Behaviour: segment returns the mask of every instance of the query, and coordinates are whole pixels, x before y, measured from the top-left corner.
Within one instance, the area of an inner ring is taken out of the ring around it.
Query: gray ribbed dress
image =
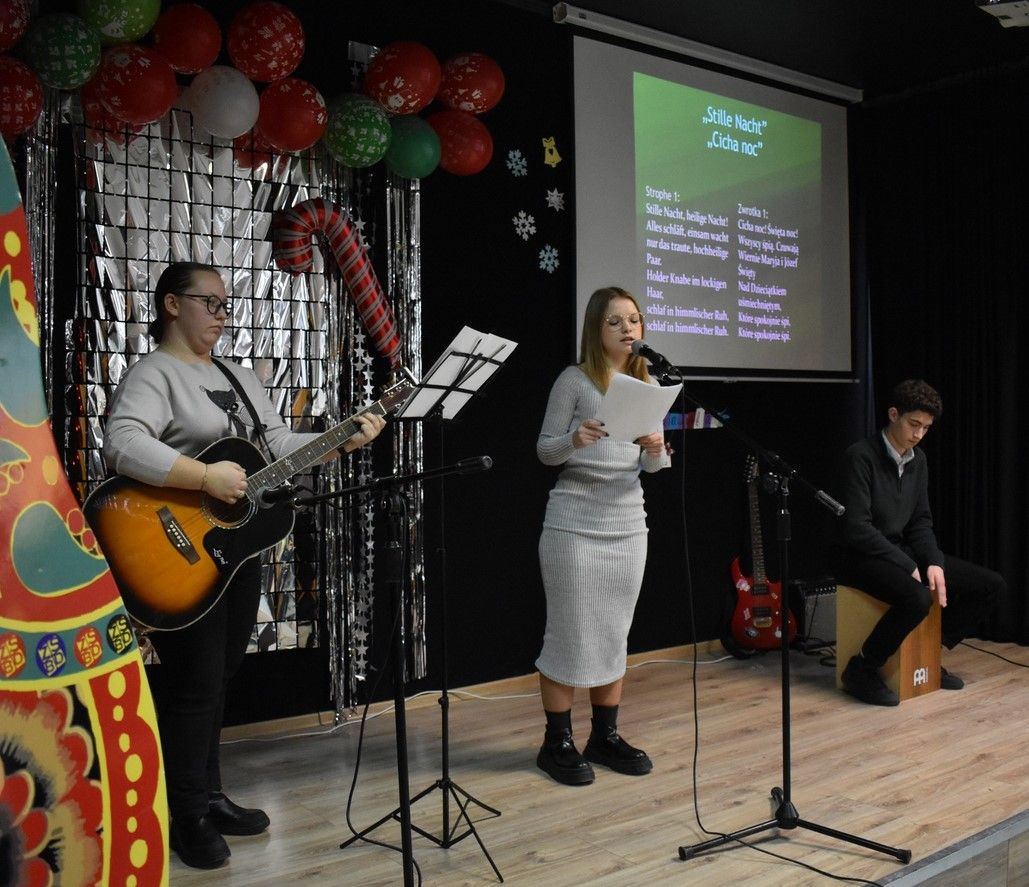
[[[547,603],[547,619],[542,651],[535,664],[541,673],[552,680],[568,686],[589,687],[605,685],[618,679],[625,673],[627,638],[644,573],[648,533],[639,471],[655,472],[671,464],[667,455],[649,456],[636,444],[602,439],[592,446],[575,450],[571,436],[583,421],[597,417],[603,395],[578,367],[566,368],[554,383],[537,446],[538,458],[547,465],[565,465],[548,501],[539,548],[540,562]]]

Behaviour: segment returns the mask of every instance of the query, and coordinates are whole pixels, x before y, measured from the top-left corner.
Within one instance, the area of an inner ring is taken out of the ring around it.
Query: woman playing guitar
[[[278,458],[320,436],[291,432],[273,406],[255,373],[232,362],[215,362],[211,351],[222,335],[232,308],[218,270],[210,265],[182,262],[170,265],[159,278],[154,297],[157,318],[149,331],[159,346],[130,369],[112,398],[104,445],[105,461],[113,471],[151,486],[199,492],[231,506],[248,497],[248,472],[233,459],[206,461],[192,457],[222,437],[263,438]],[[176,631],[156,631],[150,636],[161,661],[164,687],[155,696],[162,742],[171,822],[171,846],[189,867],[219,867],[231,853],[222,835],[257,834],[270,824],[264,811],[239,807],[222,794],[219,766],[219,738],[227,683],[242,661],[257,613],[260,590],[260,557],[250,557],[238,565],[226,589],[199,618]],[[362,413],[354,418],[356,432],[340,448],[348,452],[372,441],[385,426],[382,416]],[[254,429],[254,422],[226,373],[230,373],[253,405],[264,429]],[[339,454],[334,448],[325,459]]]

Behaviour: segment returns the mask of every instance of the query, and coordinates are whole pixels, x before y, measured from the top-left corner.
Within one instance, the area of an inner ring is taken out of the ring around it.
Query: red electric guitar
[[[759,472],[756,458],[750,455],[747,460],[746,484],[747,482],[750,519],[753,580],[742,573],[739,556],[731,563],[731,574],[737,594],[737,600],[730,627],[732,640],[740,648],[750,651],[775,649],[781,646],[782,608],[781,583],[769,581],[765,573],[762,535],[760,521],[760,506],[757,487]],[[796,623],[787,606],[788,641],[792,642],[796,634]]]

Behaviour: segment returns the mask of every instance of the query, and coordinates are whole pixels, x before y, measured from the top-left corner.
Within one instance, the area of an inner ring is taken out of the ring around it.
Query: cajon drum
[[[880,671],[884,681],[898,696],[901,701],[917,697],[939,689],[941,676],[941,609],[935,600],[926,618],[908,634],[901,646]],[[865,639],[888,607],[885,603],[853,587],[838,585],[836,596],[836,686],[842,688],[842,674],[851,657],[859,653]]]

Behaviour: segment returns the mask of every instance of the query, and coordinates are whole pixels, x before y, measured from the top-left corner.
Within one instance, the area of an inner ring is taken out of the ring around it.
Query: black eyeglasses
[[[215,295],[205,294],[177,293],[175,294],[181,297],[203,300],[209,313],[216,316],[219,310],[224,310],[227,317],[232,317],[232,303],[230,299],[223,300]]]

